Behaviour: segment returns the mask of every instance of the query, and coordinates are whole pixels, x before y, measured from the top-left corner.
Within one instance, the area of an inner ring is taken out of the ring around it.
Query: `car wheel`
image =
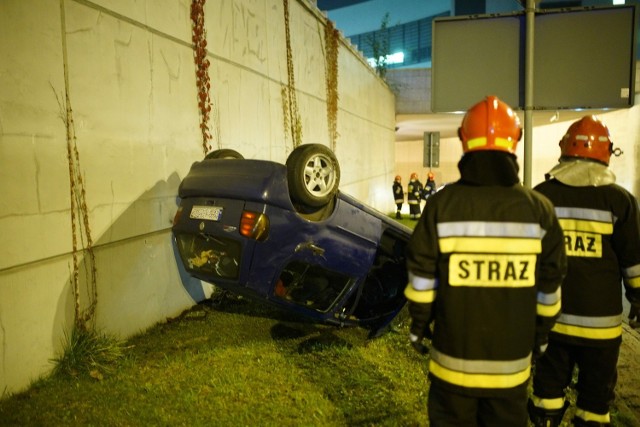
[[[319,144],[306,144],[298,147],[291,152],[286,161],[289,190],[292,200],[308,207],[321,207],[330,202],[338,191],[340,176],[340,168],[335,154],[326,146]]]
[[[218,149],[220,150],[215,150],[208,153],[205,157],[205,159],[241,159],[245,158],[237,151],[232,149]]]

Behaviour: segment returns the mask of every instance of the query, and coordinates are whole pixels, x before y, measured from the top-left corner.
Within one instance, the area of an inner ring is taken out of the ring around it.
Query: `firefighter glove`
[[[629,313],[629,325],[635,329],[640,328],[640,302],[633,302],[632,301],[631,306]]]
[[[429,351],[428,347],[424,344],[422,338],[420,338],[416,335],[412,334],[409,335],[410,342],[412,346],[419,354],[424,355],[428,353]]]

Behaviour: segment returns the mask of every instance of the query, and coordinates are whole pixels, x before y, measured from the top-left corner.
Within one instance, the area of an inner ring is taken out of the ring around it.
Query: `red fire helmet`
[[[602,123],[595,115],[588,115],[570,125],[566,133],[560,141],[561,157],[575,157],[591,159],[609,165],[610,158],[613,151],[613,144],[611,140],[607,126]]]
[[[458,130],[458,134],[461,141],[464,153],[486,150],[501,151],[515,154],[517,144],[522,135],[522,129],[519,118],[509,105],[500,100],[495,96],[487,96],[485,99],[471,107],[464,116],[461,126]]]

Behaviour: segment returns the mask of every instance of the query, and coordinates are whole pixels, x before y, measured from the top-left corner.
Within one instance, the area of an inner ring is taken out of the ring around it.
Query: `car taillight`
[[[269,227],[269,218],[264,214],[247,211],[243,211],[240,223],[240,234],[246,237],[260,241],[264,240],[268,237]]]
[[[174,226],[179,222],[181,215],[183,211],[183,207],[181,206],[179,206],[177,211],[174,217],[173,222],[173,226]]]

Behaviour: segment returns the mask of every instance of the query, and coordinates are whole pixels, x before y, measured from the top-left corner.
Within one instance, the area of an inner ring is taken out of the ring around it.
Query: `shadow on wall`
[[[179,202],[177,190],[181,180],[176,172],[166,180],[158,182],[150,189],[142,194],[117,217],[94,244],[97,274],[97,305],[94,319],[97,329],[120,336],[127,337],[144,330],[164,319],[175,316],[195,304],[209,297],[213,289],[212,285],[191,277],[181,264],[171,231],[171,224]],[[53,348],[58,350],[65,331],[69,331],[74,322],[75,300],[72,287],[73,266],[69,260],[69,276],[60,295],[52,332]],[[86,253],[80,256],[78,266],[78,281],[81,287],[80,297],[82,309],[86,310],[92,297],[90,261]],[[152,231],[130,237],[142,228]]]

